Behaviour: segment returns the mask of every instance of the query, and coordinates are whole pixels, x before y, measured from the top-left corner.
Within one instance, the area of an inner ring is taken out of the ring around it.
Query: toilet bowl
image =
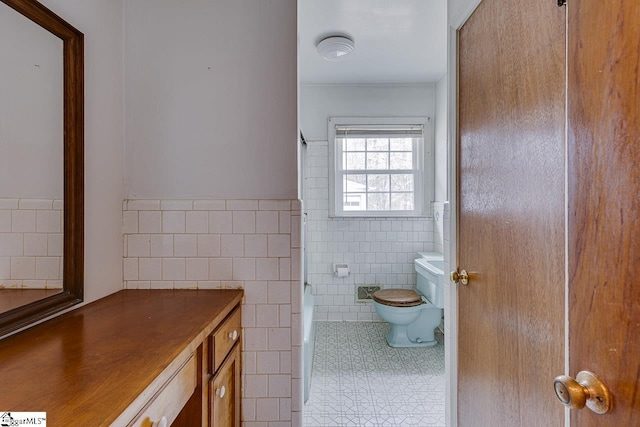
[[[386,289],[378,291],[373,295],[373,304],[377,314],[391,325],[391,330],[386,337],[387,343],[392,347],[426,347],[436,344],[434,333],[435,328],[440,324],[444,308],[443,272],[440,266],[443,258],[441,254],[433,253],[419,253],[419,257],[414,262],[417,278],[415,290],[395,289]]]

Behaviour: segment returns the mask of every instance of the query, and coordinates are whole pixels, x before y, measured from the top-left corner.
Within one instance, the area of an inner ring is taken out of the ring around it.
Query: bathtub
[[[303,364],[304,368],[304,402],[308,400],[311,381],[315,338],[315,325],[313,321],[314,303],[314,297],[312,293],[311,285],[305,285],[304,293],[303,312],[303,329],[304,333],[303,338],[303,354],[304,360]]]

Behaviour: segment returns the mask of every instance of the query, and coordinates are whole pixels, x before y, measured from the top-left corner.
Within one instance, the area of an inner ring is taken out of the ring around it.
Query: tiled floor
[[[384,337],[389,332],[389,324],[380,322],[318,322],[317,326],[313,373],[309,399],[304,408],[304,427],[377,426],[391,427],[418,426],[445,426],[445,406],[444,346],[440,335],[438,345],[426,348],[392,348],[387,345]]]

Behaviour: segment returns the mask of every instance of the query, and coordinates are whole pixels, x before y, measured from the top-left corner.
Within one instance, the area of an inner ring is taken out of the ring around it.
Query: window
[[[381,217],[422,216],[426,214],[424,200],[431,197],[433,176],[431,132],[428,119],[370,118],[329,118],[330,187],[330,216],[372,216]],[[425,164],[431,165],[425,171]]]

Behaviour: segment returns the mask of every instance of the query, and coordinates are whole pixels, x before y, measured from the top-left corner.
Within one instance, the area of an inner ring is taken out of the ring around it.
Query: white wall
[[[372,321],[379,320],[370,303],[356,302],[355,294],[357,285],[380,285],[386,288],[412,288],[415,282],[414,261],[417,252],[441,249],[442,245],[434,245],[434,227],[433,218],[328,218],[328,156],[327,121],[329,116],[421,116],[434,117],[434,85],[308,85],[301,86],[300,100],[301,128],[309,142],[305,150],[305,196],[304,205],[307,216],[307,231],[306,236],[308,280],[313,286],[315,298],[316,320]],[[351,274],[345,278],[337,278],[332,271],[332,263],[349,263]]]
[[[300,125],[306,139],[312,141],[327,141],[327,121],[330,116],[368,116],[372,117],[415,116],[428,116],[433,118],[434,112],[434,85],[428,84],[421,85],[302,85],[300,91]]]
[[[123,0],[49,0],[45,5],[85,34],[85,217],[85,304],[122,289],[122,240],[123,136],[124,119],[123,114],[123,64],[122,60],[123,26]]]
[[[436,84],[435,91],[435,184],[435,201],[447,201],[447,104],[447,77],[446,75]]]
[[[291,199],[297,197],[296,122],[297,79],[296,74],[296,0],[257,1],[253,0],[194,0],[187,2],[176,0],[137,0],[126,2],[125,76],[127,89],[126,108],[126,194],[128,198],[182,198]]]

